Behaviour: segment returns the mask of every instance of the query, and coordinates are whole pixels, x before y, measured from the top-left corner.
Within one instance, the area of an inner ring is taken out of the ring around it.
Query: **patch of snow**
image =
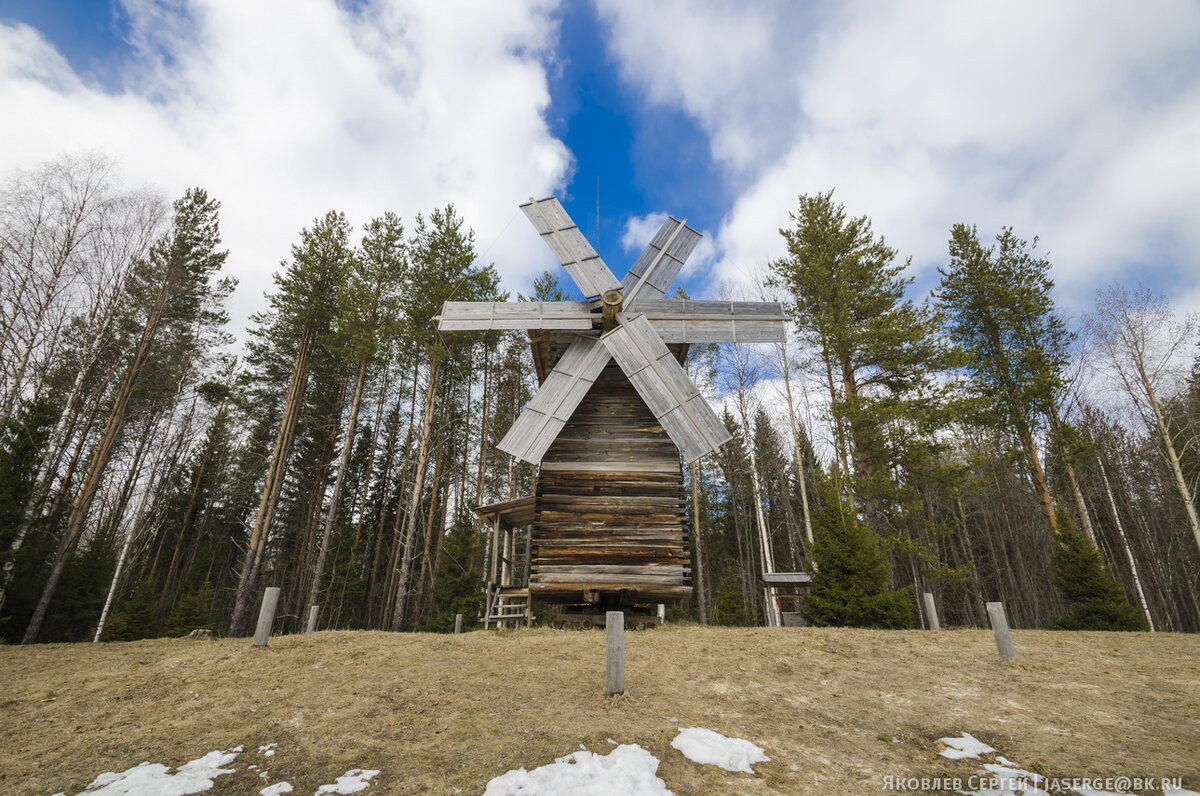
[[[356,793],[365,789],[369,786],[370,780],[379,774],[378,770],[351,769],[337,779],[334,783],[320,786],[313,796],[322,796],[322,794],[349,794]]]
[[[669,716],[668,721],[672,723],[677,723],[680,721],[676,718],[674,717],[670,717]]]
[[[1163,788],[1163,796],[1200,796],[1200,793],[1180,787],[1167,786]]]
[[[969,758],[977,758],[982,754],[989,754],[996,753],[995,749],[964,732],[960,737],[945,737],[938,740],[949,748],[939,751],[940,755],[946,758],[955,760]]]
[[[611,745],[617,745],[616,741],[610,738],[605,738],[605,742]]]
[[[184,796],[209,790],[213,785],[213,779],[219,776],[234,773],[234,769],[221,768],[234,760],[242,748],[238,747],[229,751],[214,751],[181,766],[172,775],[166,765],[144,762],[123,772],[107,772],[96,777],[82,793],[94,796],[101,794],[105,796]]]
[[[660,761],[637,744],[621,744],[605,756],[582,750],[557,759],[553,763],[530,770],[522,769],[513,770],[491,780],[487,785],[484,796],[558,796],[565,793],[574,796],[609,796],[614,793],[623,796],[674,796],[656,774]]]
[[[282,794],[292,792],[294,789],[292,785],[286,781],[282,781],[264,788],[259,791],[259,796],[279,796]]]
[[[261,754],[268,757],[275,755],[275,748],[279,744],[275,743],[271,743],[269,744],[258,747],[257,751]]]
[[[755,744],[742,739],[730,738],[711,730],[700,728],[683,728],[672,742],[672,746],[682,753],[689,759],[697,763],[715,765],[729,771],[754,774],[751,764],[770,761],[763,750]]]
[[[790,764],[789,767],[789,771],[796,772],[800,771],[800,767],[796,764]]]

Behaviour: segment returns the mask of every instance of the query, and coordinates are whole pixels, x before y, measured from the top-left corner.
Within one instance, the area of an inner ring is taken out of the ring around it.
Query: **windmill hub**
[[[621,310],[623,301],[623,295],[620,289],[611,289],[604,292],[601,297],[603,324],[604,331],[609,331],[615,328],[618,324],[617,315]]]

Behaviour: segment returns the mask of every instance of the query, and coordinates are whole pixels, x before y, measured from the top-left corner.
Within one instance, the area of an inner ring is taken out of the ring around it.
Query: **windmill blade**
[[[664,343],[691,343],[725,342],[748,343],[787,342],[786,316],[780,303],[774,302],[699,301],[679,299],[658,299],[642,298],[638,304],[638,311],[643,313]]]
[[[631,316],[621,313],[615,329],[601,336],[600,341],[616,361],[681,452],[685,461],[689,463],[716,449],[733,438],[688,375],[656,333],[644,315]]]
[[[464,302],[446,301],[443,306],[441,315],[437,316],[439,331],[517,329],[590,330],[598,316],[591,313],[589,302],[562,301],[558,302]]]
[[[680,272],[684,263],[702,237],[701,233],[687,226],[685,221],[669,217],[629,270],[622,282],[625,307],[629,310],[640,307],[639,303],[642,299],[663,298],[670,284]]]
[[[496,447],[515,457],[533,464],[539,464],[545,453],[610,360],[610,354],[597,338],[579,336],[567,349],[538,391]]]
[[[569,216],[556,198],[552,197],[521,205],[521,209],[533,224],[586,297],[597,297],[607,290],[618,289],[621,285]]]

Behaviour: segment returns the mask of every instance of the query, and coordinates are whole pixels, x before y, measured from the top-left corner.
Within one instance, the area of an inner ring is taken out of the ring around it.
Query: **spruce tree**
[[[1068,613],[1054,621],[1054,628],[1064,630],[1088,630],[1143,631],[1148,629],[1145,619],[1138,609],[1130,604],[1122,588],[1094,545],[1074,525],[1068,517],[1060,516],[1053,546],[1054,582],[1068,604]]]
[[[211,582],[206,579],[197,589],[189,593],[179,600],[166,623],[164,634],[173,637],[184,636],[197,629],[213,630],[212,612],[214,596],[214,592]]]
[[[158,615],[158,602],[156,593],[149,578],[144,578],[137,585],[128,599],[108,619],[104,626],[103,641],[129,641],[155,637],[159,636],[162,628]]]
[[[441,550],[431,595],[433,609],[421,624],[420,629],[435,632],[449,632],[453,630],[456,613],[462,613],[464,629],[478,626],[478,617],[482,609],[483,595],[480,588],[483,578],[481,551],[482,538],[475,530],[469,516],[459,516],[446,537]]]
[[[815,540],[814,556],[817,566],[810,592],[804,602],[803,613],[814,626],[840,626],[894,629],[911,627],[914,623],[912,588],[890,591],[890,569],[877,537],[838,496],[830,484],[824,484],[817,490],[819,499],[813,515]]]

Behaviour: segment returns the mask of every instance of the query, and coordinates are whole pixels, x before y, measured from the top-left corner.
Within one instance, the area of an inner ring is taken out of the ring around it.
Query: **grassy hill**
[[[658,774],[675,794],[808,793],[880,793],[884,776],[967,776],[979,769],[978,761],[939,758],[937,738],[969,732],[1029,770],[1061,776],[1170,775],[1200,790],[1200,636],[1016,631],[1017,664],[999,663],[990,631],[873,631],[830,629],[737,629],[678,626],[627,635],[627,698],[609,702],[602,697],[603,633],[541,630],[453,635],[332,632],[274,638],[267,650],[252,649],[248,640],[183,640],[0,648],[0,793],[76,793],[101,772],[122,771],[145,760],[176,766],[216,749],[245,746],[236,774],[218,778],[212,793],[254,793],[266,783],[245,765],[254,762],[305,795],[350,768],[380,769],[369,793],[480,794],[490,779],[512,768],[540,766],[581,747],[606,754],[612,741],[642,745],[662,761]],[[772,759],[751,776],[693,764],[669,746],[679,727],[702,727],[758,743]],[[272,758],[253,753],[256,746],[278,744]]]

